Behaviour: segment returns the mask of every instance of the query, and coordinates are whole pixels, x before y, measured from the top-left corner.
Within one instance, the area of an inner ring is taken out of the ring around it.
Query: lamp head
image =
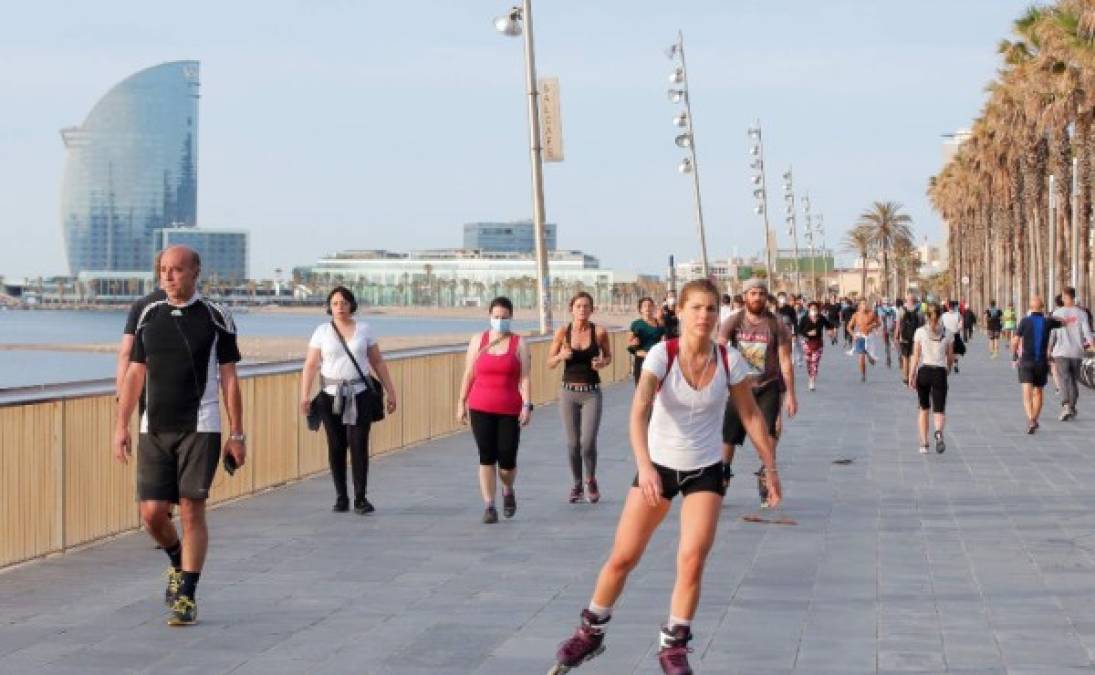
[[[671,84],[682,84],[685,80],[684,72],[682,68],[676,68],[670,75],[668,79]]]
[[[674,103],[678,103],[682,101],[686,95],[686,91],[682,89],[669,89],[667,93],[670,101]]]
[[[690,134],[684,133],[676,136],[675,141],[676,145],[681,148],[688,148],[692,146],[692,138]]]
[[[520,23],[521,17],[521,9],[518,7],[513,7],[509,13],[498,17],[493,21],[497,31],[504,35],[513,37],[520,36],[522,32],[522,28]]]
[[[687,125],[687,112],[681,112],[673,118],[673,124],[680,128],[685,128]]]
[[[686,157],[682,159],[677,168],[680,173],[684,174],[688,174],[692,172],[693,168],[691,159]]]

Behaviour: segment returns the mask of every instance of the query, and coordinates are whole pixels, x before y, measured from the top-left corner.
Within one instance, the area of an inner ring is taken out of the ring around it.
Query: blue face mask
[[[492,317],[490,321],[491,329],[496,332],[505,333],[510,331],[511,323],[511,318],[494,318]]]

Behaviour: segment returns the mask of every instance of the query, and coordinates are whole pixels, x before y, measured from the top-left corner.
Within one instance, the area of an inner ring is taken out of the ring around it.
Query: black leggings
[[[927,410],[930,406],[935,414],[944,414],[948,389],[947,374],[947,369],[939,366],[921,366],[917,372],[916,385],[919,401],[920,410]]]
[[[321,392],[317,400],[320,417],[327,437],[329,464],[337,496],[342,499],[347,497],[346,455],[349,450],[353,479],[355,498],[364,498],[367,490],[368,463],[369,459],[368,446],[371,423],[365,410],[365,392],[359,393],[356,397],[359,424],[347,425],[342,422],[341,414],[336,416],[333,412],[333,396]]]
[[[469,410],[469,419],[471,428],[478,447],[481,466],[491,466],[497,464],[500,470],[513,470],[516,466],[516,459],[520,436],[520,427],[517,416],[491,413],[474,410]]]

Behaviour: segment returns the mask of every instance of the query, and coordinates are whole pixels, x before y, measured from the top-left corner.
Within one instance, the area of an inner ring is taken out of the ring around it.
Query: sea
[[[0,344],[70,344],[111,343],[120,339],[126,318],[126,311],[40,310],[0,310]],[[115,354],[101,353],[0,349],[0,389],[82,381],[114,377]],[[361,315],[376,336],[422,335],[472,332],[484,329],[487,323],[484,311],[484,320],[453,318],[410,317],[378,315]],[[263,337],[300,337],[302,344],[308,340],[316,326],[324,320],[321,315],[290,314],[242,311],[233,314],[240,335]],[[529,331],[536,327],[535,322],[514,321],[514,330]]]

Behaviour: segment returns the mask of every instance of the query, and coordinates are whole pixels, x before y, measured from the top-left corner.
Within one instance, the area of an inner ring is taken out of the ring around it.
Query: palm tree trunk
[[[1077,273],[1080,288],[1078,291],[1085,302],[1091,303],[1092,284],[1090,277],[1090,244],[1092,209],[1092,195],[1091,174],[1092,162],[1095,157],[1092,146],[1095,139],[1091,133],[1092,125],[1095,120],[1095,111],[1087,109],[1081,112],[1076,119],[1074,133],[1075,151],[1079,158],[1076,181],[1078,186],[1077,205],[1079,224],[1079,269]]]
[[[1070,196],[1072,167],[1071,158],[1071,145],[1067,125],[1053,131],[1052,158],[1053,172],[1055,176],[1055,219],[1056,235],[1055,250],[1048,253],[1055,256],[1055,287],[1059,291],[1068,284],[1068,279],[1070,266],[1071,202]]]

